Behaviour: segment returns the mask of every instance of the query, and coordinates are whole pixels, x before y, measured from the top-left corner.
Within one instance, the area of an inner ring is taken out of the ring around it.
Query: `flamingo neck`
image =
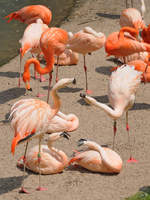
[[[130,33],[135,39],[138,35],[138,30],[134,28],[130,27],[124,27],[120,29],[119,35],[119,39],[124,39],[124,32],[127,32]]]
[[[94,150],[100,153],[100,154],[103,164],[105,164],[107,168],[108,167],[110,169],[114,170],[114,166],[111,158],[110,160],[105,150],[98,144],[94,142],[90,141],[88,141],[87,144],[89,148]]]
[[[43,69],[40,65],[40,63],[37,59],[33,58],[30,59],[26,61],[24,68],[23,78],[24,82],[29,81],[30,81],[30,73],[29,69],[31,64],[34,64],[34,67],[36,71],[40,74],[45,74],[51,72],[53,68],[54,62],[54,55],[52,52],[47,59],[47,57],[45,58],[47,63],[47,64]]]
[[[79,119],[73,114],[69,114],[69,129],[66,131],[70,132],[73,131],[77,129],[79,125]]]
[[[118,108],[120,107],[113,109],[105,104],[98,102],[93,98],[88,96],[86,96],[85,101],[86,99],[87,103],[89,103],[105,111],[111,118],[116,119],[120,118],[122,116],[123,112],[123,108]]]
[[[57,93],[57,87],[56,89],[52,89],[51,94],[53,101],[52,112],[52,116],[55,116],[59,110],[60,108],[61,103],[60,98]]]

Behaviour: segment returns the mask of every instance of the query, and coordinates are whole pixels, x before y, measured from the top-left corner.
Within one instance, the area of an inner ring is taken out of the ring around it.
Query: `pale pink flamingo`
[[[37,19],[42,19],[43,23],[47,24],[48,26],[49,24],[50,23],[52,18],[52,14],[50,9],[43,5],[28,5],[30,6],[26,6],[17,11],[11,13],[5,17],[7,19],[8,17],[8,24],[12,19],[17,20],[22,22],[26,24],[28,24],[35,23]]]
[[[149,61],[148,60],[149,54],[148,52],[138,52],[140,53],[136,53],[123,57],[116,57],[120,62],[124,63],[124,61],[127,65],[129,61],[130,62],[131,62],[135,60],[141,60],[145,62]]]
[[[23,99],[18,101],[12,106],[10,115],[11,121],[11,125],[15,132],[14,139],[13,137],[12,143],[11,150],[14,155],[16,145],[25,141],[29,141],[32,138],[39,138],[39,147],[38,162],[40,168],[41,154],[40,156],[41,146],[41,141],[45,133],[52,134],[50,133],[66,131],[70,132],[75,130],[77,129],[79,125],[79,121],[76,115],[72,114],[66,115],[63,113],[59,111],[61,105],[60,98],[57,93],[58,89],[62,88],[71,83],[75,83],[75,79],[71,78],[65,78],[67,79],[62,79],[56,83],[53,87],[51,91],[51,96],[53,100],[53,106],[51,107],[50,105],[43,101],[38,99]],[[44,188],[41,188],[40,183],[40,172],[39,174],[39,185],[38,190],[42,190]],[[22,184],[21,191],[22,192],[28,193],[27,192]],[[26,153],[27,149],[27,144],[26,147],[24,155],[24,163],[25,164]],[[25,165],[24,165],[24,169],[25,169]]]
[[[26,154],[25,164],[26,168],[36,173],[47,174],[53,174],[57,173],[62,172],[64,168],[68,166],[68,156],[61,150],[56,149],[58,148],[53,147],[53,144],[54,142],[62,137],[69,139],[69,134],[65,132],[61,132],[57,133],[53,133],[48,136],[47,145],[42,144],[41,147],[41,153],[40,170],[39,172],[38,155],[39,149],[38,145],[31,148],[31,150],[30,148]],[[23,163],[24,157],[22,157],[18,160],[17,165],[17,166],[22,168],[23,167]]]
[[[23,36],[19,41],[21,45],[20,52],[20,78],[19,80],[21,79],[21,62],[23,57],[26,53],[30,51],[32,55],[35,54],[36,54],[38,58],[38,56],[41,52],[40,45],[40,39],[43,32],[47,29],[48,29],[48,26],[46,24],[45,25],[41,19],[36,19],[38,20],[34,23],[28,25],[25,30]],[[45,81],[44,80],[42,76],[40,77],[41,81]],[[35,78],[37,78],[36,71],[35,72]],[[19,81],[19,85],[20,85],[20,81]]]
[[[46,65],[43,69],[40,65],[40,63],[37,59],[33,58],[27,60],[24,67],[23,80],[25,82],[27,91],[28,90],[30,90],[30,83],[29,85],[30,79],[30,73],[29,69],[31,64],[34,64],[34,67],[37,72],[42,75],[43,74],[47,74],[48,72],[50,77],[49,80],[48,95],[47,102],[48,102],[50,87],[52,76],[52,74],[53,66],[55,62],[54,55],[57,55],[57,57],[65,51],[67,40],[68,42],[68,33],[64,30],[60,28],[52,27],[43,32],[40,39],[40,47],[42,52],[43,52],[45,60],[46,60]],[[56,72],[56,80],[58,74]]]
[[[56,59],[55,64],[61,65],[59,66],[73,65],[77,65],[79,60],[79,56],[78,53],[71,51],[73,50],[67,49],[61,54],[60,55],[58,61]],[[55,57],[57,57],[56,55]]]
[[[69,161],[69,165],[72,164],[76,164],[82,167],[94,172],[109,173],[113,174],[114,173],[120,173],[120,172],[122,168],[122,160],[120,156],[114,151],[109,148],[100,146],[100,145],[93,141],[92,141],[85,139],[80,139],[78,142],[78,146],[84,145],[87,146],[87,149],[83,151],[75,153],[75,156]]]
[[[133,8],[130,8],[126,9],[121,12],[120,19],[120,26],[122,27],[129,26],[127,27],[132,27],[138,29],[143,29],[145,26],[145,24],[141,14],[137,9]]]
[[[105,46],[105,50],[108,55],[108,56],[113,55],[119,57],[124,57],[130,55],[134,53],[145,52],[147,51],[150,52],[150,44],[142,42],[139,42],[136,38],[138,35],[138,30],[131,27],[124,27],[120,29],[120,32],[114,32],[109,35],[106,40]],[[126,31],[128,33],[130,33],[130,35],[125,35]]]
[[[82,54],[84,58],[84,67],[86,82],[86,93],[92,93],[88,90],[87,73],[87,69],[85,61],[85,58],[86,54],[91,53],[94,51],[98,50],[104,46],[105,40],[106,38],[104,34],[100,32],[99,33],[94,30],[90,27],[85,27],[84,29],[74,34],[70,33],[70,37],[68,42],[67,44],[67,48],[68,48],[75,52]]]
[[[126,65],[122,65],[121,67],[117,68],[117,70],[112,73],[109,82],[108,91],[108,95],[109,101],[112,107],[112,108],[105,104],[101,103],[97,101],[93,98],[83,94],[80,94],[83,99],[88,103],[93,105],[105,111],[114,121],[114,128],[113,126],[114,132],[113,143],[113,147],[114,149],[115,138],[117,129],[116,124],[118,119],[122,116],[125,111],[126,113],[126,129],[128,133],[129,146],[130,144],[129,135],[128,114],[128,110],[133,106],[135,99],[135,94],[139,85],[141,81],[141,72],[134,70],[134,67],[133,67]],[[130,158],[127,162],[136,162],[136,160],[132,158],[131,151],[130,154]]]

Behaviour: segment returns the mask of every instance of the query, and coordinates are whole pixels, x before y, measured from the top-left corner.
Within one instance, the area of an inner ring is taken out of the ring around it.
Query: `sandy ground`
[[[71,168],[65,169],[63,173],[54,175],[42,176],[42,182],[43,186],[47,187],[49,191],[40,192],[34,191],[38,183],[38,176],[31,173],[26,173],[25,185],[31,193],[28,195],[19,194],[18,191],[23,180],[22,175],[22,171],[16,167],[16,161],[24,153],[24,145],[18,145],[14,158],[10,152],[11,141],[13,137],[13,132],[7,119],[8,118],[10,109],[14,102],[20,99],[29,97],[24,96],[25,91],[23,82],[20,89],[17,87],[19,62],[19,57],[17,57],[0,68],[0,84],[1,88],[0,95],[0,102],[1,106],[0,115],[0,132],[1,136],[0,145],[0,158],[1,162],[0,173],[0,199],[11,200],[34,200],[58,199],[73,200],[77,199],[80,200],[102,200],[106,199],[119,200],[127,197],[146,187],[150,187],[150,167],[149,144],[150,139],[149,128],[149,122],[150,118],[149,113],[150,105],[149,101],[150,97],[150,84],[142,85],[141,84],[136,96],[136,102],[133,108],[129,113],[129,121],[131,132],[131,140],[134,145],[134,149],[133,154],[136,159],[139,160],[138,164],[129,164],[126,162],[129,157],[129,147],[127,143],[127,136],[125,126],[125,115],[118,122],[118,132],[116,146],[115,150],[119,153],[123,160],[123,168],[120,174],[116,175],[106,175],[98,173],[92,173],[86,170],[77,168]],[[62,102],[61,110],[66,113],[74,113],[79,117],[80,123],[78,130],[72,133],[70,141],[62,140],[57,142],[56,146],[60,149],[64,150],[69,157],[72,155],[72,150],[77,148],[75,143],[81,138],[87,138],[95,141],[101,144],[107,144],[111,149],[112,145],[112,138],[113,134],[112,127],[112,120],[102,111],[91,106],[87,106],[78,94],[84,91],[85,84],[85,80],[83,68],[83,58],[81,55],[78,66],[72,66],[60,67],[59,74],[59,78],[68,77],[74,77],[78,80],[76,86],[70,86],[59,91]],[[101,31],[107,35],[110,33],[119,29],[119,17],[121,10],[125,8],[125,2],[118,0],[89,0],[82,6],[78,5],[67,21],[61,26],[68,31],[76,32],[86,26],[90,26],[97,31]],[[107,92],[107,88],[110,71],[110,67],[116,65],[110,60],[106,60],[106,55],[104,49],[102,49],[87,57],[89,89],[93,91],[92,96],[104,103],[108,103]],[[39,84],[41,92],[47,94],[47,82]],[[32,78],[31,83],[33,90],[32,97],[35,97],[36,93],[35,81]],[[38,140],[30,142],[30,147],[37,144]],[[146,13],[145,17],[147,24],[150,13]],[[148,9],[150,5],[149,0],[145,0]],[[135,7],[138,8],[138,0],[135,0]],[[46,100],[46,96],[41,99]]]

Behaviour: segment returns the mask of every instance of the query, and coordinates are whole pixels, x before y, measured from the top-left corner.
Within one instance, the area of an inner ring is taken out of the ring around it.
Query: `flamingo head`
[[[80,146],[85,145],[83,144],[87,143],[87,139],[80,138],[82,139],[78,140],[77,145]]]
[[[64,132],[61,133],[60,136],[64,137],[64,138],[69,140],[69,137],[71,137],[70,134],[64,131]]]

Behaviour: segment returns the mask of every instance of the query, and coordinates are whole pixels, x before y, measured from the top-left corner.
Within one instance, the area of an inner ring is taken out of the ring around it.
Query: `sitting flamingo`
[[[80,139],[78,142],[78,146],[85,145],[88,147],[87,150],[84,151],[80,153],[81,152],[77,152],[73,158],[69,161],[69,164],[74,163],[75,163],[80,166],[94,172],[111,173],[118,173],[121,171],[122,167],[122,160],[120,156],[114,151],[108,148],[104,148],[95,142],[85,139]]]
[[[41,155],[40,168],[39,170],[38,157],[39,146],[35,146],[30,149],[27,153],[26,155],[25,164],[26,168],[36,173],[47,174],[52,174],[61,172],[68,164],[68,158],[66,154],[64,152],[53,147],[52,144],[57,140],[63,136],[64,138],[69,139],[68,135],[69,137],[70,135],[66,132],[62,132],[64,133],[58,132],[60,133],[53,133],[49,135],[47,145],[41,145]],[[24,163],[24,157],[22,157],[18,160],[17,165],[19,167],[23,167]]]

